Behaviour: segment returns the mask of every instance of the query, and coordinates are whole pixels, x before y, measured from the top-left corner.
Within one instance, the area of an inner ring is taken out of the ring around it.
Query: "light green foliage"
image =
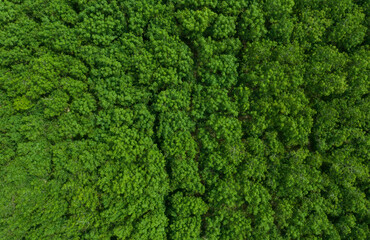
[[[254,2],[242,13],[241,18],[238,23],[239,24],[238,33],[241,39],[247,41],[252,41],[257,40],[265,34],[267,33],[267,31],[265,27],[265,20],[261,8],[257,2]]]
[[[195,36],[201,34],[208,28],[215,18],[217,14],[207,8],[203,8],[205,9],[193,11],[195,10],[188,10],[188,9],[177,12],[177,18],[181,25],[183,29],[184,33],[184,35]]]
[[[236,18],[234,17],[230,17],[220,14],[216,20],[215,21],[213,29],[213,33],[212,36],[216,39],[220,39],[229,37],[235,35],[236,31]]]
[[[369,239],[369,150],[370,106],[369,1],[354,0],[101,0],[2,0],[0,4],[0,239],[13,240],[53,239],[130,240],[242,240],[339,239],[362,240]]]
[[[347,78],[346,73],[344,70],[347,60],[346,55],[340,52],[334,47],[327,46],[325,47],[319,47],[315,48],[311,56],[311,64],[306,69],[306,78],[308,78],[307,83],[307,89],[313,94],[317,96],[327,96],[334,93],[339,94],[343,93],[347,88],[346,78]]]
[[[32,104],[30,100],[29,100],[24,96],[22,97],[17,97],[14,101],[14,109],[17,110],[26,110],[32,107]]]
[[[207,212],[208,208],[201,198],[189,196],[185,196],[180,192],[173,194],[170,201],[169,218],[174,219],[170,225],[170,233],[169,237],[172,239],[196,239],[201,233],[201,227],[202,223],[201,220],[201,216]]]

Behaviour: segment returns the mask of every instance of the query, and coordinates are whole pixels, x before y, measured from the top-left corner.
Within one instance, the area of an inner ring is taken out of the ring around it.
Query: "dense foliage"
[[[351,239],[369,239],[370,203],[369,198],[370,50],[369,46],[370,2],[365,0],[81,0],[1,0],[0,8],[0,239],[134,239],[208,240]]]

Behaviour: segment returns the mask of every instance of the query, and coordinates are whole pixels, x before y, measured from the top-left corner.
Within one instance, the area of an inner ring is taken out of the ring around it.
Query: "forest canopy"
[[[370,239],[370,176],[369,172],[370,86],[370,1],[361,0],[15,0],[1,0],[0,8],[0,240],[42,239],[137,240],[237,240],[342,239],[363,240]]]

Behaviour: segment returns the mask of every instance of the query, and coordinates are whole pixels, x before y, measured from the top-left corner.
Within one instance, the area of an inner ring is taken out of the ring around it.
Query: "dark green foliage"
[[[222,240],[343,239],[364,240],[370,238],[369,222],[370,98],[369,1],[357,0],[129,0],[122,1],[109,0],[2,0],[0,8],[0,239],[135,239]]]

